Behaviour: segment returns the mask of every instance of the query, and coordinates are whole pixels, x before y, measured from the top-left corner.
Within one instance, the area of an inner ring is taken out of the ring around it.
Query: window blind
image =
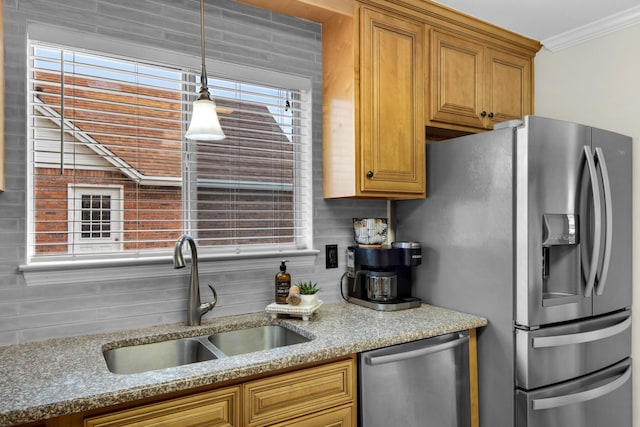
[[[224,141],[208,142],[188,141],[184,137],[199,78],[197,71],[31,41],[29,45],[29,166],[30,214],[29,255],[31,261],[54,258],[138,256],[171,249],[181,234],[190,233],[205,250],[229,252],[307,248],[311,238],[311,181],[310,95],[308,90],[285,88],[234,78],[209,76],[209,87],[218,106],[220,122],[227,137]]]

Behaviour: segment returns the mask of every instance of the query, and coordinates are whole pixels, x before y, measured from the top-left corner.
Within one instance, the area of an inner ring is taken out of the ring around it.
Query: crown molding
[[[591,23],[541,41],[544,47],[553,52],[568,48],[573,46],[605,35],[640,23],[640,6],[637,6]]]

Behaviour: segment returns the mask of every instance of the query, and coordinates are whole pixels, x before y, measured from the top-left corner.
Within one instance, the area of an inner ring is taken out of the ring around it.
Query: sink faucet
[[[186,234],[181,236],[175,244],[173,261],[176,269],[185,267],[185,261],[182,252],[182,247],[185,241],[189,243],[191,254],[191,268],[189,289],[188,312],[188,322],[190,326],[196,326],[201,324],[201,318],[204,314],[213,309],[217,301],[217,295],[215,289],[210,285],[208,285],[212,291],[214,297],[212,301],[205,303],[201,303],[199,287],[198,260],[196,244],[193,238]]]

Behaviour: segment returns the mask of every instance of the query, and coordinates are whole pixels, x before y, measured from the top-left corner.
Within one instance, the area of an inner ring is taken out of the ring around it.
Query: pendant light
[[[198,98],[194,101],[191,121],[185,137],[192,140],[212,141],[225,139],[225,135],[219,122],[216,109],[216,105],[211,96],[208,89],[206,68],[205,63],[205,37],[204,14],[204,0],[200,0],[201,32],[201,51],[202,59],[201,82],[201,87]]]

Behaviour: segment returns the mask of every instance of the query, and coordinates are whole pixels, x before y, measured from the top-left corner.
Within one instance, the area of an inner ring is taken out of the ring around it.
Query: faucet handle
[[[217,302],[217,293],[211,284],[206,285],[210,288],[213,294],[213,298],[214,299],[209,302],[202,304],[203,310],[204,308],[203,312],[205,313],[212,310],[215,306]]]
[[[214,298],[212,302],[215,304],[217,301],[217,295],[216,291],[212,285],[210,284],[206,285],[210,288],[213,294]]]

